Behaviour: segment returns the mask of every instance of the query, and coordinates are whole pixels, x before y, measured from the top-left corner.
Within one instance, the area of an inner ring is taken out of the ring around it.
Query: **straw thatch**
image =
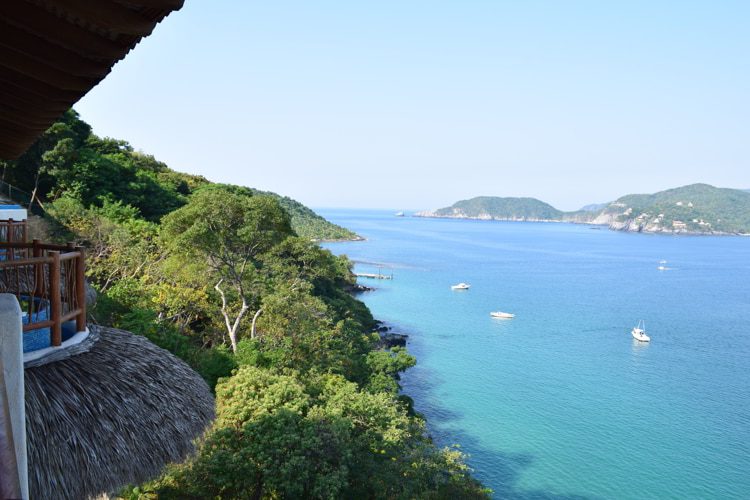
[[[30,498],[51,499],[82,499],[117,490],[124,485],[140,483],[156,476],[166,463],[180,461],[193,450],[192,441],[201,435],[214,416],[214,402],[209,388],[199,375],[169,352],[157,347],[144,338],[125,331],[100,327],[90,327],[100,338],[89,351],[70,358],[27,369],[25,377]]]

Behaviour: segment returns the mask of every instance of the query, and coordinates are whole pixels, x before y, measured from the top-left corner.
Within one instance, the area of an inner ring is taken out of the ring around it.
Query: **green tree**
[[[238,334],[242,321],[257,299],[254,290],[260,281],[261,257],[282,240],[293,234],[288,216],[273,198],[261,196],[251,196],[237,193],[233,189],[218,185],[201,188],[190,199],[188,204],[166,216],[162,222],[163,236],[175,256],[185,259],[200,259],[205,262],[215,279],[214,288],[221,298],[221,314],[234,352],[237,348]],[[225,283],[232,293],[224,288]]]
[[[144,491],[162,498],[399,498],[486,498],[486,493],[470,476],[462,454],[454,449],[439,450],[426,439],[422,422],[412,417],[387,393],[374,394],[360,391],[355,384],[335,375],[307,375],[302,382],[299,372],[274,373],[268,370],[245,366],[217,386],[217,419],[197,455],[184,465],[172,467],[154,483],[145,486]]]

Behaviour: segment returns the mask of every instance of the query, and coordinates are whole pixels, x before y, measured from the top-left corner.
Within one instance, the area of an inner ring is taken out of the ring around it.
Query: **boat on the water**
[[[640,320],[637,326],[632,329],[631,333],[633,338],[641,342],[650,342],[650,337],[646,333],[645,328],[645,324],[643,320]]]
[[[451,286],[451,289],[456,290],[468,290],[470,287],[470,285],[466,283],[461,282],[461,283],[454,285]]]
[[[393,214],[397,217],[403,217],[405,216],[404,212],[400,211]]]
[[[515,315],[514,314],[500,311],[495,311],[497,312],[490,312],[490,316],[494,318],[510,319],[515,317]]]
[[[666,266],[667,262],[666,260],[661,260],[657,269],[661,271],[662,271],[670,269]]]

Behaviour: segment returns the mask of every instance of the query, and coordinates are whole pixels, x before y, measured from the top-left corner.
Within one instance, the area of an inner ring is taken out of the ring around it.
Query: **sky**
[[[213,181],[241,184],[286,195],[314,207],[433,209],[475,196],[532,196],[565,210],[615,199],[623,194],[653,192],[701,181],[721,187],[750,188],[750,1],[649,1],[464,0],[294,1],[186,0],[184,8],[168,17],[97,86],[74,107],[99,135],[122,139],[180,171],[202,175]]]

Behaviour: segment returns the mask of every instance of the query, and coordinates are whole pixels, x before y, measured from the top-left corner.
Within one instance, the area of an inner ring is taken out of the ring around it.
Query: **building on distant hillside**
[[[0,454],[0,498],[77,499],[97,496],[155,477],[167,463],[183,459],[193,448],[193,440],[201,435],[214,417],[213,396],[201,377],[180,360],[133,333],[87,325],[86,306],[91,297],[85,282],[85,249],[30,241],[18,208],[0,209]],[[169,13],[180,8],[183,0],[98,0],[94,2],[37,0],[0,2],[0,107],[0,159],[16,159],[63,113],[108,74],[115,63],[121,59]]]

